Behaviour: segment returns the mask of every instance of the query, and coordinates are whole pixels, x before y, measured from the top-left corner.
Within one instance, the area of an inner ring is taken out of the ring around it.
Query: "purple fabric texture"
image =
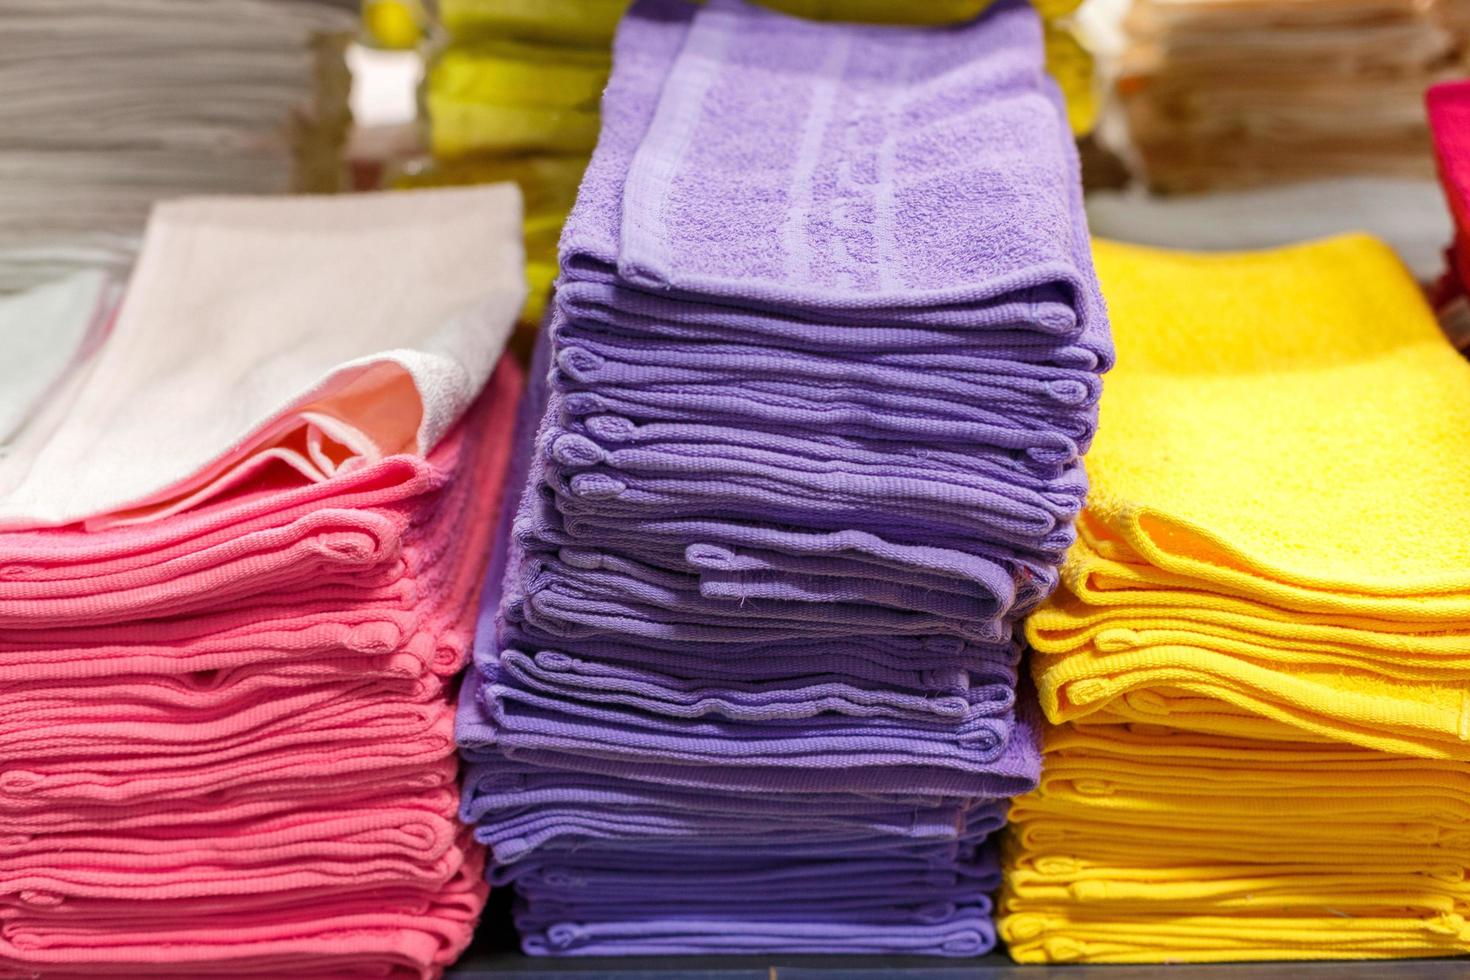
[[[514,885],[524,948],[534,954],[578,955],[764,951],[980,954],[994,943],[989,895],[999,881],[990,835],[1003,825],[1007,799],[1036,785],[1040,715],[1019,677],[1015,622],[1052,590],[1087,488],[1081,460],[1094,432],[1101,376],[1114,356],[1090,260],[1077,160],[1057,89],[1044,74],[1041,22],[1022,0],[1001,0],[975,22],[940,30],[807,23],[734,1],[638,0],[618,30],[599,144],[561,240],[562,274],[519,424],[514,516],[498,538],[456,733],[468,765],[462,815],[492,852],[491,882]]]

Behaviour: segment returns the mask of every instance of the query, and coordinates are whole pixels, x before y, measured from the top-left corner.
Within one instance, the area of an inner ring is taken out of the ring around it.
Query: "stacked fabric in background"
[[[1406,177],[1429,176],[1429,140],[1420,103],[1427,85],[1464,74],[1470,42],[1466,0],[1293,0],[1137,0],[1124,22],[1128,37],[1117,85],[1126,112],[1130,136],[1151,185],[1161,191],[1199,191],[1323,177],[1370,175]]]
[[[438,0],[433,11],[447,39],[430,58],[423,87],[423,102],[433,163],[412,169],[395,180],[397,186],[414,187],[507,180],[519,182],[526,200],[526,245],[531,296],[523,321],[540,324],[556,273],[556,243],[599,131],[598,103],[610,69],[609,47],[617,21],[629,5],[626,0]],[[765,0],[764,5],[788,13],[821,20],[937,25],[974,19],[991,0],[947,0],[919,5],[892,4],[884,0]],[[1063,22],[1078,0],[1044,0],[1036,5],[1046,19],[1047,66],[1061,85],[1075,131],[1089,131],[1098,111],[1091,58]]]
[[[530,295],[522,322],[536,325],[542,320],[556,271],[556,244],[599,131],[597,103],[610,71],[609,43],[628,0],[555,0],[530,4],[510,0],[439,0],[434,11],[447,39],[430,58],[425,75],[422,99],[434,164],[400,176],[395,185],[413,187],[512,180],[519,184],[525,201],[525,245]]]
[[[333,33],[351,31],[354,19],[340,4],[317,0],[121,0],[101,6],[50,3],[45,0],[3,0],[6,96],[0,110],[0,292],[18,290],[85,268],[123,269],[130,262],[153,201],[187,193],[267,193],[334,189],[335,173],[329,164],[346,133],[346,74]]]
[[[1440,180],[1454,223],[1453,238],[1446,254],[1448,267],[1436,290],[1435,304],[1447,333],[1462,351],[1470,349],[1470,81],[1439,85],[1429,90],[1426,99]]]
[[[1203,256],[1097,243],[1094,252],[1118,343],[1119,370],[1110,377],[1089,468],[1094,486],[1057,594],[1028,621],[1035,680],[1048,721],[1041,788],[1015,805],[1001,931],[1017,960],[1093,962],[1381,957],[1453,954],[1470,950],[1470,890],[1463,873],[1470,844],[1466,679],[1470,674],[1470,516],[1445,504],[1470,492],[1462,460],[1470,447],[1470,369],[1445,340],[1416,285],[1385,245],[1365,237],[1346,237],[1272,252]]]
[[[727,0],[698,7],[673,0],[640,0],[619,27],[600,140],[561,244],[562,274],[521,431],[529,468],[508,551],[491,563],[472,680],[465,683],[457,734],[470,762],[462,810],[493,854],[492,881],[515,883],[524,949],[556,954],[790,951],[981,953],[993,943],[989,893],[999,882],[988,835],[1004,822],[1005,799],[1036,781],[1035,703],[1017,692],[1014,622],[1052,589],[1087,487],[1081,465],[1111,347],[1091,268],[1075,151],[1059,91],[1044,72],[1041,20],[1028,5],[1006,0],[964,27],[933,30],[810,23]]]
[[[460,825],[453,734],[455,678],[467,655],[523,374],[510,360],[493,369],[524,295],[515,188],[316,199],[195,199],[158,207],[113,332],[83,370],[68,372],[49,351],[28,352],[7,329],[5,351],[58,380],[45,404],[23,415],[0,470],[0,673],[5,679],[0,741],[0,974],[71,976],[434,976],[467,945],[485,896],[482,852]]]

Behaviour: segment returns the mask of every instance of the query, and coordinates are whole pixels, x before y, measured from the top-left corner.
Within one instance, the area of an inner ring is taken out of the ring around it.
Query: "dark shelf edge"
[[[869,956],[727,956],[592,958],[535,958],[512,952],[471,951],[447,975],[447,980],[586,980],[589,976],[610,980],[787,980],[1001,980],[1081,980],[1082,976],[1105,980],[1299,980],[1466,980],[1470,977],[1470,960],[1327,961],[1288,963],[1243,963],[1208,965],[1082,966],[1047,966],[1017,965],[1001,954],[966,960],[919,957]]]

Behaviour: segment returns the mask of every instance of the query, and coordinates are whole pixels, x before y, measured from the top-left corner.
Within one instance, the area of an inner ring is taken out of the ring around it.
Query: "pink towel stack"
[[[457,823],[452,690],[472,635],[476,595],[494,523],[523,372],[506,359],[470,412],[426,459],[398,456],[316,485],[272,471],[198,509],[157,521],[88,532],[75,527],[0,534],[0,933],[0,975],[84,976],[434,976],[466,946],[485,897],[481,856]]]

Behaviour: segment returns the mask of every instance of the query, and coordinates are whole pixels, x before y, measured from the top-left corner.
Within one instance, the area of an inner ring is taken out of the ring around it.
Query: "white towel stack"
[[[293,189],[326,190],[317,160],[322,144],[340,143],[347,125],[345,70],[328,37],[353,29],[353,15],[332,0],[100,0],[83,4],[36,0],[0,0],[0,254],[0,292],[14,291],[84,268],[127,266],[153,201],[182,194],[283,192]]]

